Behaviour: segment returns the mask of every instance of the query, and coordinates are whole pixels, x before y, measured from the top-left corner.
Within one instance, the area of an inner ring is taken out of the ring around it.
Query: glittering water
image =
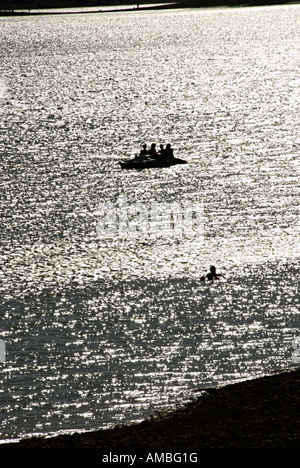
[[[193,389],[248,378],[295,365],[293,346],[299,332],[299,170],[300,128],[299,31],[300,9],[297,5],[280,7],[93,14],[1,19],[0,143],[1,165],[1,339],[6,345],[5,362],[1,362],[1,440],[14,439],[30,435],[89,430],[141,419],[189,399]],[[204,203],[204,243],[200,237],[178,237],[172,233],[154,238],[150,236],[105,239],[97,237],[97,208],[104,203],[117,204],[120,195],[126,196],[129,206],[139,202],[148,213],[152,202],[189,205]],[[176,155],[185,158],[189,164],[160,170],[121,171],[117,160],[134,155],[143,142],[172,143]],[[198,280],[213,263],[225,276],[213,285]]]

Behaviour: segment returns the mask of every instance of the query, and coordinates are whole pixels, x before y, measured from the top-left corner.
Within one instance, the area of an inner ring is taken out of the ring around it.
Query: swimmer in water
[[[205,277],[208,281],[211,281],[215,279],[219,279],[219,278],[224,275],[218,274],[216,272],[216,268],[215,266],[211,266],[210,268],[210,272],[205,276],[203,276],[199,279],[202,281],[205,281]]]

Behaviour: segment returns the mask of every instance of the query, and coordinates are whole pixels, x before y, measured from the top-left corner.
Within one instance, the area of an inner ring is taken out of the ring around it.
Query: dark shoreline
[[[63,10],[64,7],[61,7],[62,9],[61,11],[55,11],[59,8],[55,8],[53,12],[51,9],[41,9],[37,11],[13,10],[14,11],[0,11],[0,16],[29,16],[52,15],[58,15],[91,14],[124,12],[133,11],[154,10],[182,8],[178,3],[172,3],[168,4],[164,4],[149,6],[140,6],[138,7],[133,5],[127,7],[119,8],[116,6],[111,9],[104,9],[108,6],[103,6],[103,9],[95,10],[87,10],[65,11]],[[80,8],[79,6],[77,7],[65,7],[66,8]],[[36,10],[35,8],[32,9]]]
[[[187,0],[180,2],[173,2],[148,6],[142,4],[138,6],[135,4],[121,8],[116,4],[114,8],[107,10],[106,8],[110,5],[103,5],[103,9],[93,10],[63,11],[63,9],[74,8],[82,8],[78,5],[74,6],[66,6],[46,8],[42,8],[37,11],[37,8],[33,7],[19,8],[5,8],[0,11],[0,16],[31,16],[73,14],[89,14],[102,13],[123,12],[134,11],[157,10],[173,9],[196,8],[230,7],[247,7],[280,5],[293,4],[297,4],[300,2],[296,2],[281,0],[225,0]],[[51,11],[51,8],[55,9],[62,8],[62,11]],[[29,11],[32,9],[36,11]]]
[[[126,425],[104,430],[68,435],[62,435],[50,438],[34,437],[14,443],[1,444],[0,448],[92,448],[100,450],[111,450],[118,451],[125,448],[129,451],[144,450],[193,450],[205,448],[300,448],[300,368],[275,372],[271,375],[265,376],[212,389],[199,389],[190,403],[170,413],[159,415],[137,424]]]

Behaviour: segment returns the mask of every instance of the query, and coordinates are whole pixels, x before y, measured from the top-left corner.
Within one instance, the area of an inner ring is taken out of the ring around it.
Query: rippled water
[[[252,377],[295,365],[295,342],[299,333],[299,150],[300,146],[299,5],[279,7],[92,14],[1,19],[0,143],[1,165],[1,339],[6,345],[5,362],[1,362],[1,440],[13,439],[31,435],[88,430],[141,419],[189,399],[193,389]],[[169,235],[105,239],[97,237],[97,209],[101,203],[117,204],[120,195],[126,196],[129,206],[140,202],[147,212],[153,203],[204,204],[204,241],[199,237],[185,238]],[[189,161],[187,165],[157,170],[122,172],[117,163],[119,159],[134,155],[143,142],[172,143],[176,155]],[[198,280],[214,263],[225,277],[211,285]]]

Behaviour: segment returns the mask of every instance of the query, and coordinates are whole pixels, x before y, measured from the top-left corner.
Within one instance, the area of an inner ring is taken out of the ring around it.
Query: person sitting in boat
[[[151,158],[156,158],[157,154],[156,148],[156,144],[154,142],[151,146],[150,151],[149,149],[149,154]]]
[[[135,156],[135,160],[142,161],[148,159],[149,151],[148,149],[147,151],[147,145],[143,143],[142,148],[139,154]]]
[[[143,143],[142,148],[140,152],[140,155],[148,155],[149,153],[149,149],[148,151],[147,146],[148,145],[144,144]]]
[[[162,143],[161,145],[160,143],[160,149],[157,154],[156,159],[159,160],[164,160],[165,158],[165,150]]]
[[[222,274],[217,274],[216,271],[216,267],[211,265],[209,273],[205,276],[203,276],[199,279],[202,281],[205,281],[205,277],[208,281],[216,280],[223,276]]]
[[[173,159],[174,157],[173,153],[173,149],[172,149],[170,144],[167,144],[166,147],[165,151],[165,155],[166,159]]]

